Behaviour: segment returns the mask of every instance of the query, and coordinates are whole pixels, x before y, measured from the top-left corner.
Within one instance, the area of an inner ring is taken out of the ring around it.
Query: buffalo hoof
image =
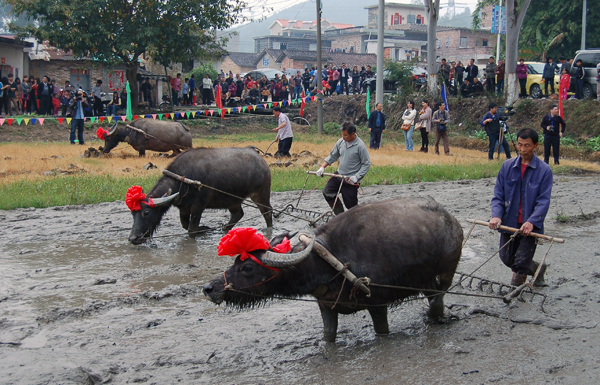
[[[202,235],[211,230],[213,229],[207,226],[199,226],[198,228],[192,231],[191,229],[188,233],[188,234],[190,238],[194,238],[197,236]]]
[[[323,341],[334,343],[336,339],[337,335],[337,333],[324,332]]]

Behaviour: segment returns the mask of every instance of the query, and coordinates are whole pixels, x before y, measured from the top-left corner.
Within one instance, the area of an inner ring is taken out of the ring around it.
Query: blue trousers
[[[77,130],[77,139],[79,140],[79,144],[82,145],[84,144],[83,134],[84,124],[84,119],[72,119],[71,124],[70,138],[70,142],[71,144],[75,144],[75,137],[76,139],[75,133]]]

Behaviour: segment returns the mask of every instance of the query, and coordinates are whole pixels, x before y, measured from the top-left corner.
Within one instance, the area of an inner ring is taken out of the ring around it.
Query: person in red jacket
[[[517,75],[519,82],[521,94],[522,99],[527,97],[527,93],[526,86],[527,80],[528,66],[524,64],[524,59],[520,59],[516,69]]]

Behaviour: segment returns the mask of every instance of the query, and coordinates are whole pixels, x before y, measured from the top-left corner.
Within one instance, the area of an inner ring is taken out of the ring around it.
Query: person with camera
[[[439,143],[441,138],[443,138],[444,150],[446,156],[451,155],[449,149],[449,140],[447,130],[447,125],[450,121],[450,114],[446,109],[445,102],[440,102],[438,110],[434,112],[432,118],[432,123],[436,124],[434,149],[436,155],[439,155]]]
[[[83,133],[85,116],[84,113],[84,108],[88,108],[89,105],[83,96],[83,91],[80,89],[69,105],[67,112],[72,118],[71,123],[70,141],[72,145],[78,143],[82,146],[84,144]],[[77,141],[75,138],[75,131],[77,131]]]
[[[552,147],[555,166],[559,164],[559,153],[560,139],[564,134],[566,127],[566,123],[563,118],[559,114],[558,106],[553,105],[549,114],[545,115],[542,120],[541,125],[544,137],[544,162],[548,164],[549,163],[550,151]]]
[[[493,161],[493,157],[496,146],[500,139],[500,130],[501,132],[500,118],[497,112],[497,103],[490,103],[488,109],[489,107],[489,112],[485,115],[480,123],[481,126],[484,127],[489,139],[489,146],[488,159]],[[503,136],[501,145],[507,157],[507,159],[511,159],[510,149],[506,137]]]

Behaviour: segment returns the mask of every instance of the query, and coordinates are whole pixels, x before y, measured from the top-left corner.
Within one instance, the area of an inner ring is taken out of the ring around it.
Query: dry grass
[[[107,156],[96,158],[86,158],[80,157],[88,146],[74,146],[67,143],[8,143],[0,145],[0,166],[1,184],[7,184],[23,180],[38,179],[46,172],[54,170],[91,175],[138,176],[158,175],[173,159],[158,157],[158,153],[148,152],[146,158],[139,158],[133,148],[122,143]],[[487,163],[487,153],[481,151],[458,148],[451,148],[452,156],[437,156],[431,152],[433,148],[426,154],[417,151],[409,152],[404,150],[404,145],[385,144],[380,150],[370,152],[372,163],[376,166],[390,165],[395,166],[430,165],[468,165],[476,163]],[[321,144],[303,142],[301,135],[293,144],[291,153],[298,153],[305,150],[313,154],[309,161],[300,164],[309,164],[320,163],[322,159],[328,155],[337,138],[328,136]],[[250,145],[266,150],[271,141],[241,141],[226,137],[221,141],[200,139],[194,140],[194,147],[218,147],[235,146],[240,147]],[[561,160],[561,165],[600,172],[600,166],[593,163],[571,160]],[[151,161],[158,169],[146,170],[142,167]],[[277,149],[277,142],[268,150],[273,154]],[[276,162],[275,158],[267,157],[267,162],[271,163]]]

